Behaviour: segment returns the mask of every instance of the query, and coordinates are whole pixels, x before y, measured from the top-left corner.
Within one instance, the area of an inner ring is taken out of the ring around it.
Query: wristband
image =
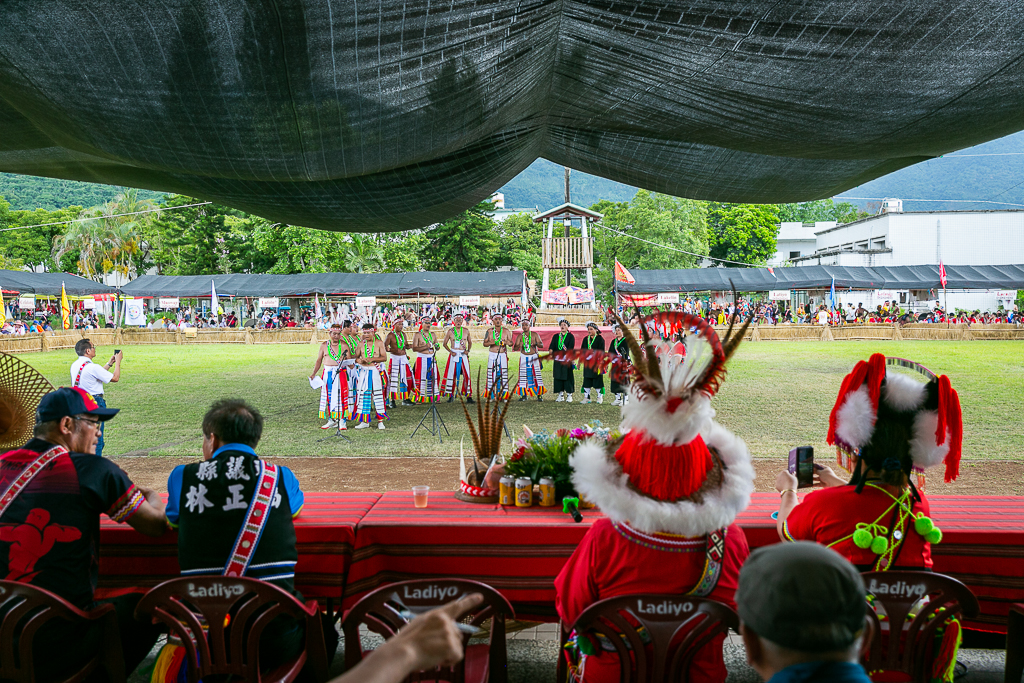
[[[797,493],[796,489],[791,488],[787,488],[780,492],[780,498],[787,492],[792,492],[795,494]]]

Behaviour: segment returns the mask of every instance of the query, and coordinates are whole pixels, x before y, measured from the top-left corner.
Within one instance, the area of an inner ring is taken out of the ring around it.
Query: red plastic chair
[[[383,586],[364,596],[344,617],[341,627],[345,637],[346,671],[360,662],[364,655],[359,635],[359,626],[364,623],[370,630],[388,639],[408,622],[400,613],[405,609],[416,615],[426,612],[469,594],[481,593],[485,600],[473,611],[461,620],[477,627],[488,619],[492,619],[488,644],[469,645],[469,635],[464,633],[465,658],[455,666],[414,673],[409,677],[408,681],[427,681],[444,680],[456,683],[487,681],[491,683],[507,683],[506,619],[514,619],[514,611],[507,599],[490,586],[476,581],[443,578],[405,581]]]
[[[1012,603],[1009,608],[1006,644],[1006,658],[1004,674],[1004,683],[1020,683],[1024,670],[1024,603]]]
[[[136,617],[149,616],[166,624],[172,634],[178,637],[185,648],[189,683],[196,683],[207,676],[218,675],[237,676],[246,681],[284,683],[294,680],[308,661],[316,681],[326,681],[328,677],[328,661],[319,609],[315,600],[303,604],[277,586],[250,578],[230,578],[219,576],[197,576],[170,580],[156,586],[143,597],[136,609]],[[288,616],[306,623],[305,648],[295,659],[261,676],[259,658],[260,637],[267,625],[278,616]]]
[[[80,621],[95,622],[102,628],[101,649],[62,683],[79,683],[99,667],[103,667],[111,683],[123,683],[125,676],[116,612],[113,605],[104,605],[88,612],[84,612],[62,598],[48,591],[31,585],[4,580],[0,582],[0,679],[24,683],[35,683],[36,677],[32,655],[34,637],[40,628],[54,619],[61,619],[72,623]]]
[[[686,681],[693,656],[717,636],[731,629],[739,631],[739,617],[728,605],[709,599],[670,594],[638,594],[613,597],[592,604],[578,616],[572,628],[579,637],[587,637],[598,650],[602,642],[612,644],[619,658],[621,683],[660,683],[664,681]],[[637,623],[645,629],[650,642],[646,645],[638,632]],[[653,613],[641,607],[653,606]]]
[[[964,584],[948,576],[931,572],[907,571],[887,571],[883,572],[864,572],[862,576],[869,595],[874,599],[876,610],[869,610],[868,616],[873,625],[869,646],[862,662],[868,671],[884,671],[901,672],[910,676],[912,681],[925,683],[931,679],[932,649],[937,629],[950,617],[975,617],[980,609],[977,598]],[[879,604],[887,617],[885,630],[876,612]],[[944,607],[941,617],[934,615]],[[928,598],[927,602],[921,601],[924,596]]]

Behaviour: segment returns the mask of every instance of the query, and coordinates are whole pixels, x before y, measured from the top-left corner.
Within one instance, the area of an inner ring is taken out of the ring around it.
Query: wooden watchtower
[[[547,293],[552,290],[571,285],[571,271],[576,270],[586,270],[586,288],[593,295],[594,240],[589,227],[603,218],[602,214],[571,203],[567,202],[535,216],[533,220],[538,223],[547,222],[546,238],[542,240],[542,261],[543,271],[541,307],[538,311],[538,324],[550,324],[565,316],[572,322],[577,323],[601,317],[595,296],[588,303],[556,303],[548,301]]]

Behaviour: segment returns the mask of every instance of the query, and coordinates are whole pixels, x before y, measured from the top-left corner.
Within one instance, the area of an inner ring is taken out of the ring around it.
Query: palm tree
[[[382,272],[385,266],[383,251],[377,242],[361,235],[356,234],[351,236],[350,240],[346,246],[347,252],[344,257],[344,264],[347,271],[359,273],[370,272]]]
[[[153,200],[140,200],[136,189],[129,189],[110,202],[84,212],[83,217],[87,219],[70,224],[68,230],[55,240],[53,252],[54,260],[59,262],[62,257],[71,252],[79,251],[78,268],[82,276],[101,282],[105,274],[118,273],[129,279],[136,275],[136,258],[142,253],[144,228],[155,216]],[[119,306],[115,311],[115,326],[119,325],[121,312]]]

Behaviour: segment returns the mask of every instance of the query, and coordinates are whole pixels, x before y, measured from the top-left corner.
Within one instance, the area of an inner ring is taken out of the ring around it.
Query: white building
[[[838,224],[832,220],[828,222],[817,222],[813,224],[806,224],[799,222],[781,222],[777,241],[777,250],[775,256],[769,261],[768,265],[775,267],[781,266],[787,262],[792,262],[796,259],[814,253],[816,246],[816,232],[833,228]]]
[[[991,211],[950,211],[904,212],[891,211],[850,223],[815,231],[816,244],[813,253],[790,259],[796,265],[826,265],[874,267],[928,265],[937,268],[940,261],[945,265],[1000,265],[1024,263],[1024,211],[1012,210]],[[1017,291],[957,292],[950,290],[947,294],[949,308],[993,310],[1000,304],[1012,303]],[[942,293],[912,292],[896,292],[902,303],[910,303],[915,300],[929,300],[933,306]]]

